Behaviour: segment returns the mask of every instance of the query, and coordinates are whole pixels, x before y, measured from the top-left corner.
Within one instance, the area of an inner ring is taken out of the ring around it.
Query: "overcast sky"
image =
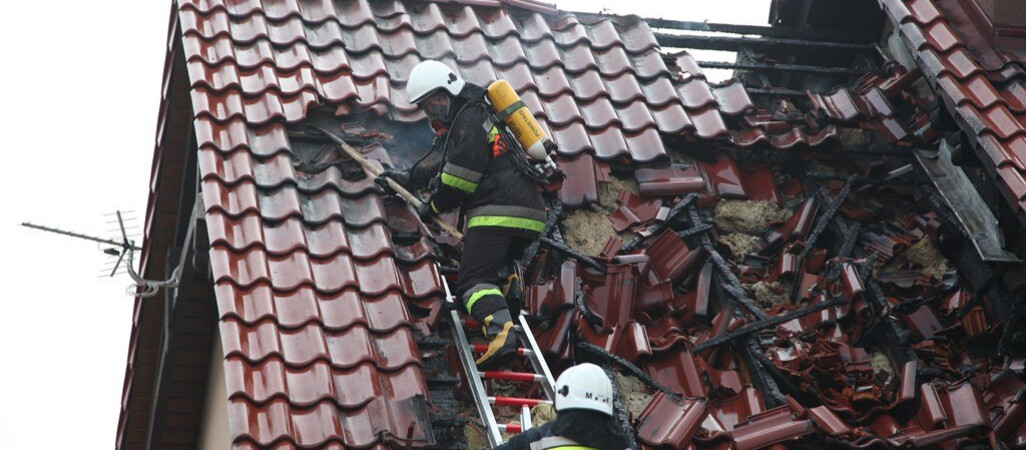
[[[40,2],[12,2],[4,6],[6,19],[0,35],[5,44],[0,127],[4,158],[0,165],[3,219],[0,225],[0,319],[0,431],[5,449],[54,448],[108,449],[113,447],[125,373],[133,300],[124,294],[128,277],[98,278],[107,260],[97,244],[19,227],[20,222],[31,222],[95,235],[112,236],[104,215],[118,210],[133,211],[141,224],[145,214],[166,41],[170,1],[109,0],[101,3],[76,1]],[[769,0],[665,1],[564,0],[556,3],[561,9],[583,11],[607,10],[616,13],[700,21],[766,24]],[[700,54],[699,59],[714,59],[716,54]]]

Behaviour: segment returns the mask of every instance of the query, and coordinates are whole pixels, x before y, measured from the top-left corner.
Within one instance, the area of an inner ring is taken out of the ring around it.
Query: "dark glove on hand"
[[[405,188],[409,189],[409,184],[411,179],[411,175],[409,171],[391,168],[387,168],[373,181],[388,191],[392,191],[391,186],[387,183],[386,178],[390,178]]]
[[[418,214],[423,223],[429,223],[435,215],[434,211],[430,205],[430,200],[429,200],[422,203],[418,209]]]

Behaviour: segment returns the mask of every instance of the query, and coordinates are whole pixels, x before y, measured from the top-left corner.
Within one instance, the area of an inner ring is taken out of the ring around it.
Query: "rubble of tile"
[[[543,247],[533,262],[526,313],[537,325],[539,343],[555,367],[587,359],[618,370],[618,383],[628,373],[656,395],[644,406],[628,404],[642,448],[681,448],[686,441],[697,448],[757,448],[788,441],[887,446],[941,444],[1008,438],[994,431],[1002,410],[1016,405],[988,400],[996,376],[1022,381],[1022,364],[994,359],[1004,319],[985,309],[970,275],[961,276],[957,262],[948,260],[939,243],[950,242],[962,232],[921,198],[938,194],[909,173],[904,184],[879,183],[860,174],[885,173],[877,160],[856,158],[840,164],[812,159],[805,166],[810,176],[801,185],[776,176],[758,189],[747,189],[745,174],[778,171],[772,157],[754,167],[718,157],[718,169],[702,171],[705,189],[690,193],[649,195],[623,191],[609,221],[632,229],[637,237],[611,236],[599,252],[588,252],[603,264],[600,268],[587,267],[564,253]],[[756,242],[741,251],[730,246],[730,234],[747,233]],[[641,178],[647,179],[659,165],[633,170]],[[576,223],[563,221],[558,229],[567,234]],[[650,202],[660,211],[649,217],[645,209]]]

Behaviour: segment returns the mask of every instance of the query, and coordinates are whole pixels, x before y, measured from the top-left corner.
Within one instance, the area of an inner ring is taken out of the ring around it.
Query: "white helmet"
[[[611,381],[604,371],[596,365],[589,363],[585,363],[568,368],[558,378],[555,385],[556,393],[554,408],[557,412],[573,409],[580,409],[596,411],[612,416],[613,408],[613,391]]]
[[[433,60],[426,60],[417,64],[410,73],[406,88],[410,103],[417,103],[440,89],[446,89],[453,96],[458,95],[465,85],[465,81],[444,64]]]

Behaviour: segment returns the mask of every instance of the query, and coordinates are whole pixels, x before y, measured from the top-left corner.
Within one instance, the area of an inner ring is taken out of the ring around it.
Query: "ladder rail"
[[[529,347],[531,351],[529,355],[526,355],[536,373],[542,375],[541,384],[548,400],[554,403],[555,397],[554,379],[546,361],[542,355],[532,331],[528,324],[524,315],[520,314],[518,317],[521,330],[517,335],[522,345]]]
[[[454,301],[447,281],[443,275],[441,279],[445,290],[446,300],[450,307],[450,324],[458,349],[461,364],[466,379],[471,389],[471,393],[479,413],[484,422],[485,432],[491,446],[495,447],[503,443],[499,426],[492,411],[486,390],[471,351],[462,321],[459,316],[458,306]]]
[[[486,435],[492,448],[503,443],[501,431],[518,433],[531,428],[533,424],[531,418],[531,407],[526,404],[521,404],[519,414],[522,425],[499,424],[492,408],[493,403],[508,403],[511,399],[502,399],[489,396],[483,381],[485,378],[506,379],[515,379],[533,375],[530,381],[540,384],[547,400],[537,400],[537,403],[555,404],[554,379],[527,321],[523,314],[518,315],[515,330],[520,347],[519,355],[526,358],[534,374],[491,371],[487,373],[478,370],[473,352],[475,348],[468,339],[464,327],[466,323],[460,317],[459,308],[450,289],[447,279],[443,276],[441,278],[450,312],[450,327],[457,345],[462,369],[470,387],[471,393],[484,426]]]

